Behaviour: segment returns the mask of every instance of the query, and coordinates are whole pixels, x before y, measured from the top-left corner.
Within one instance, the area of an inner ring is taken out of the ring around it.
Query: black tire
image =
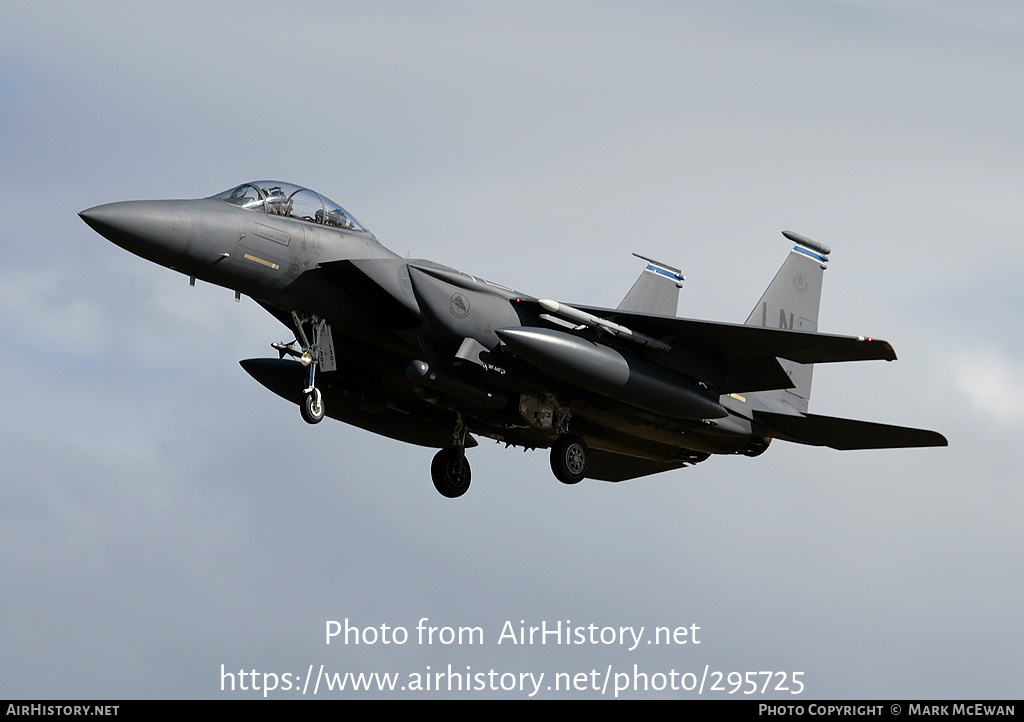
[[[311,392],[306,394],[300,406],[300,412],[303,419],[310,424],[318,424],[324,417],[324,404],[322,398],[314,392]],[[315,400],[319,397],[319,403]]]
[[[575,435],[567,434],[558,438],[551,449],[550,463],[552,471],[558,480],[566,484],[575,484],[585,478],[589,463],[589,450],[583,439]]]
[[[439,451],[434,457],[431,464],[431,475],[433,483],[438,492],[448,498],[456,498],[465,494],[471,483],[471,469],[463,449],[457,448],[447,448]]]

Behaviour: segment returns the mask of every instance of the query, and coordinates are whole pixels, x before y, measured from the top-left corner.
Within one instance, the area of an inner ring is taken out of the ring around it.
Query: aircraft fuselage
[[[469,469],[463,452],[476,434],[528,448],[552,447],[552,470],[567,484],[588,477],[615,481],[694,464],[714,453],[761,454],[773,436],[758,419],[758,411],[787,417],[790,440],[800,441],[811,375],[806,364],[780,365],[778,357],[818,359],[817,340],[780,336],[778,332],[641,314],[633,310],[583,309],[539,299],[429,261],[401,259],[335,203],[309,190],[276,181],[247,183],[210,199],[112,202],[79,214],[95,230],[126,250],[191,277],[251,296],[295,333],[294,342],[277,344],[281,358],[243,360],[242,366],[266,387],[299,406],[311,424],[326,415],[398,440],[442,449],[431,468],[437,488],[447,496],[459,496],[468,485]],[[763,299],[763,318],[796,287],[806,308],[791,318],[785,332],[815,332],[821,271],[800,258],[791,261],[794,282],[776,280]],[[666,278],[677,287],[682,276],[652,264],[626,299],[631,305],[673,307],[675,296],[665,296]],[[882,359],[877,351],[829,336],[833,355]],[[824,267],[828,249],[798,236],[798,250]],[[738,334],[770,350],[747,352],[731,339]],[[686,340],[682,324],[707,340]],[[795,330],[796,318],[810,327]],[[729,392],[748,388],[747,396]]]

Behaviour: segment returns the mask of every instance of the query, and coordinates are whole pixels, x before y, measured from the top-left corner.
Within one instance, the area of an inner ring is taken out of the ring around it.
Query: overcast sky
[[[2,0],[0,31],[0,187],[5,203],[0,290],[0,698],[221,697],[221,668],[300,676],[309,670],[414,674],[442,670],[547,675],[538,697],[597,697],[599,692],[547,689],[561,673],[802,672],[803,698],[1020,698],[1024,676],[1024,532],[1021,527],[1024,403],[1021,267],[1024,230],[1024,10],[1018,2],[831,1],[723,2],[24,3]],[[620,484],[591,481],[567,488],[551,477],[546,453],[508,450],[485,439],[471,453],[473,488],[454,502],[438,495],[428,479],[431,453],[331,421],[310,428],[295,409],[251,380],[236,361],[265,355],[289,333],[253,302],[136,258],[98,236],[75,216],[84,207],[131,198],[201,198],[258,177],[311,186],[344,206],[394,251],[441,262],[532,294],[594,305],[616,306],[641,269],[635,251],[684,269],[679,315],[739,323],[745,317],[791,248],[778,231],[789,228],[833,247],[821,306],[821,331],[886,338],[901,360],[821,367],[815,375],[811,412],[936,429],[949,437],[949,449],[842,452],[777,442],[760,458],[716,457],[696,467]],[[497,644],[505,623],[699,628],[699,645]],[[326,621],[347,619],[360,627],[406,627],[406,645],[324,644]],[[421,617],[438,626],[483,628],[483,645],[421,645],[414,634]],[[527,692],[449,691],[395,695],[525,698]]]

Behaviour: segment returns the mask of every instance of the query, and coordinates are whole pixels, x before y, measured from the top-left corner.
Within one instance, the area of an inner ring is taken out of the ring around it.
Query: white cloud
[[[952,361],[957,387],[969,400],[976,410],[993,417],[996,421],[1013,422],[1024,422],[1024,368],[996,352],[989,350],[958,356]]]

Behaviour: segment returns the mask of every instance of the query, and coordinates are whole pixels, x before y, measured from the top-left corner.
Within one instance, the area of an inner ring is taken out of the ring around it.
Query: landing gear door
[[[321,372],[332,372],[337,370],[335,351],[330,324],[325,324],[323,329],[319,335],[318,352],[317,362]]]

